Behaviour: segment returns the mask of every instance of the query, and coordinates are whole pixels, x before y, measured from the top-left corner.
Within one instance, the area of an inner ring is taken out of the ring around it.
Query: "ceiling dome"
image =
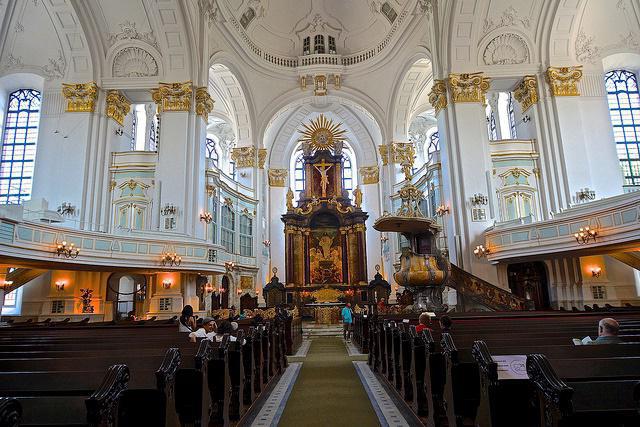
[[[362,51],[371,48],[385,39],[410,0],[390,0],[386,1],[368,0],[246,0],[242,1],[222,0],[228,10],[240,24],[251,41],[263,49],[279,55],[288,56],[297,56],[316,53],[335,53],[345,55]],[[316,35],[324,36],[324,51],[318,51]],[[329,47],[329,36],[333,39],[334,47]]]

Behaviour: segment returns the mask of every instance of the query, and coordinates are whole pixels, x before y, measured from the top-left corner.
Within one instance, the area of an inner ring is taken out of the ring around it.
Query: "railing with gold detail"
[[[454,288],[458,293],[462,295],[463,299],[468,298],[490,309],[498,311],[521,310],[526,310],[526,301],[506,290],[493,285],[452,264],[451,267],[451,277],[448,286]]]

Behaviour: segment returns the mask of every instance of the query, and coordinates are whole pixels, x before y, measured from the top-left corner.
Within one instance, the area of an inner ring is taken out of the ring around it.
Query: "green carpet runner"
[[[351,360],[341,339],[336,337],[321,337],[313,340],[300,372],[279,422],[279,426],[291,427],[308,426],[380,426],[379,421]]]

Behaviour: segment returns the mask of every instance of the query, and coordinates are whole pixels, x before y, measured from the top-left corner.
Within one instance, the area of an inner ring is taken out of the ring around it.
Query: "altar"
[[[340,313],[345,304],[341,302],[336,302],[334,303],[315,303],[305,304],[304,309],[307,313],[311,313],[316,324],[337,324],[341,323]]]

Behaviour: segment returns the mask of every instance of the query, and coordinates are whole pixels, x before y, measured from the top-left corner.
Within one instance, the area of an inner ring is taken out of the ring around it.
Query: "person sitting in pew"
[[[604,318],[599,321],[598,328],[598,338],[594,341],[589,342],[588,344],[596,345],[605,344],[618,344],[623,341],[618,337],[619,329],[619,323],[615,319],[611,318]]]
[[[213,319],[214,318],[206,317],[203,320],[202,327],[193,332],[189,333],[189,337],[192,342],[196,342],[198,338],[207,338],[212,340],[216,333],[216,325]]]
[[[425,329],[430,331],[432,330],[431,326],[431,322],[429,314],[426,312],[424,312],[420,314],[419,319],[419,323],[416,327],[416,333],[420,333],[425,330]]]
[[[193,311],[193,307],[190,305],[185,305],[179,318],[179,322],[178,327],[179,332],[186,332],[193,333],[196,329],[196,320]]]
[[[224,320],[218,325],[216,333],[208,338],[211,340],[217,342],[221,342],[225,334],[229,334],[229,341],[233,342],[237,341],[237,337],[230,334],[239,328],[237,322],[229,322],[228,320]],[[247,342],[243,338],[242,345],[243,345]],[[235,328],[233,327],[235,323]]]
[[[444,334],[444,332],[450,333],[452,325],[452,321],[450,317],[446,315],[440,317],[439,320],[441,330]]]

